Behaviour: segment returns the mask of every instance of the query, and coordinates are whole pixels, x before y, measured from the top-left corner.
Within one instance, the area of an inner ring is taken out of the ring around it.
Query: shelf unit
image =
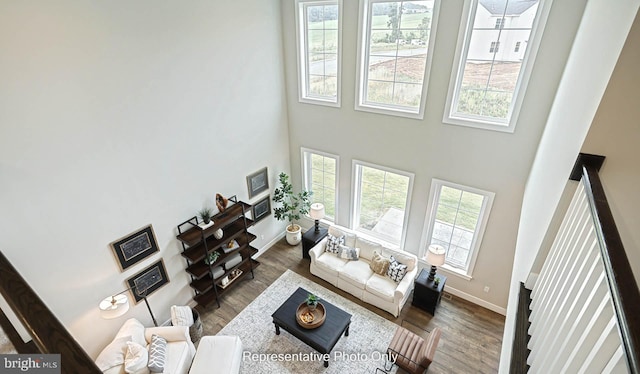
[[[186,271],[191,277],[190,285],[195,291],[194,301],[206,308],[215,302],[220,306],[220,297],[231,289],[243,278],[250,274],[254,279],[254,270],[260,263],[250,257],[259,251],[249,244],[257,238],[247,230],[254,222],[246,216],[252,207],[248,204],[237,200],[237,196],[229,197],[230,204],[224,211],[212,217],[213,224],[205,228],[201,227],[197,215],[178,225],[177,239],[182,243],[183,249],[182,255],[187,262]],[[213,268],[224,265],[234,254],[240,254],[241,262],[229,268],[224,267],[224,274],[214,279],[213,274]],[[242,269],[242,274],[225,287],[222,287],[222,279],[228,276],[235,269]],[[238,243],[238,247],[226,254],[222,248],[234,239]],[[219,256],[215,262],[211,264],[205,263],[205,258],[214,251],[219,252]],[[219,239],[215,238],[214,233],[220,228],[223,232],[223,236]]]

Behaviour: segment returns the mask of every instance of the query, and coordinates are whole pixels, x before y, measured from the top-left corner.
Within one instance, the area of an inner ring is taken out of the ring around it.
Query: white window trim
[[[408,226],[409,215],[410,211],[413,187],[414,179],[414,174],[409,172],[354,159],[352,162],[352,189],[353,203],[350,210],[350,228],[367,239],[377,242],[392,248],[400,249],[404,248]],[[378,237],[373,236],[367,233],[357,229],[356,224],[357,216],[359,212],[359,208],[360,196],[357,192],[360,177],[357,172],[358,166],[364,166],[381,170],[405,176],[409,178],[409,182],[407,194],[407,201],[403,221],[403,228],[401,236],[400,243],[392,243]]]
[[[298,74],[298,86],[299,102],[334,107],[341,107],[341,88],[342,66],[342,6],[343,0],[295,0],[295,7],[296,37],[297,68]],[[302,3],[310,5],[338,4],[338,36],[337,59],[337,89],[335,101],[318,97],[311,97],[306,94],[307,74],[308,69],[307,62],[307,43],[301,37],[301,35],[306,35],[303,21],[304,17],[303,12],[300,6]]]
[[[460,62],[466,61],[467,55],[466,44],[469,42],[473,27],[473,16],[478,5],[478,0],[465,0],[462,18],[453,66],[454,68],[451,75],[443,119],[443,123],[502,132],[514,133],[515,129],[535,61],[551,6],[552,0],[541,0],[532,27],[527,49],[524,56],[521,72],[515,88],[515,95],[510,110],[510,117],[506,120],[492,120],[491,118],[478,116],[474,118],[468,117],[457,117],[452,114],[453,102],[458,90],[457,82],[462,76],[465,67]]]
[[[419,258],[426,264],[424,260],[427,248],[430,244],[433,230],[433,225],[437,211],[437,204],[439,200],[439,192],[441,187],[445,186],[485,196],[484,202],[480,212],[481,219],[478,223],[471,248],[472,254],[467,271],[452,267],[446,264],[437,268],[445,270],[449,273],[460,277],[467,280],[471,280],[482,241],[486,228],[494,199],[496,193],[434,178],[432,180],[427,210],[419,252]]]
[[[305,157],[305,152],[317,154],[326,157],[334,158],[336,161],[335,190],[334,221],[323,219],[320,221],[327,224],[333,224],[337,222],[338,218],[339,196],[338,185],[339,187],[339,177],[340,157],[337,155],[309,148],[301,147],[301,172],[303,185],[306,189],[309,183],[309,176],[305,169],[305,164],[307,163],[307,159]]]
[[[402,107],[382,104],[368,103],[365,102],[365,76],[367,72],[368,60],[364,61],[363,56],[367,56],[368,43],[370,32],[367,15],[368,15],[373,2],[387,2],[390,0],[360,0],[359,11],[357,61],[356,88],[355,110],[380,114],[396,116],[422,120],[424,116],[429,79],[436,36],[436,32],[440,5],[440,0],[435,0],[432,17],[425,69],[425,73],[423,81],[421,100],[417,113]]]

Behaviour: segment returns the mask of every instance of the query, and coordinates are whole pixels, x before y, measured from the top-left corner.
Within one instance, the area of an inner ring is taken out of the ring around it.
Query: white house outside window
[[[396,246],[401,247],[404,242],[409,211],[408,204],[411,196],[414,174],[406,172],[353,160],[354,205],[352,215],[352,229]]]
[[[299,100],[303,102],[334,106],[340,106],[341,38],[341,2],[336,0],[319,1],[309,0],[296,0],[296,15],[297,29]]]
[[[425,95],[434,37],[439,0],[407,1],[361,0],[361,15],[358,75],[358,86],[356,109],[366,111],[417,118],[423,118]]]
[[[305,148],[302,148],[302,163],[303,181],[305,190],[313,192],[312,199],[312,203],[322,203],[325,207],[325,215],[324,219],[334,223],[337,211],[337,195],[338,177],[337,173],[338,167],[338,156]]]
[[[527,84],[551,0],[468,0],[465,4],[465,15],[459,36],[455,66],[451,79],[444,119],[446,123],[512,132]]]
[[[493,201],[494,193],[435,179],[432,182],[429,208],[427,214],[421,249],[423,256],[427,247],[431,244],[437,244],[443,246],[446,250],[445,268],[467,277],[471,276],[477,255]]]

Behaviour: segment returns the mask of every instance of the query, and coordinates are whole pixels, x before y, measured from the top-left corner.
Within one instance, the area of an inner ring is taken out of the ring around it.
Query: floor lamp
[[[153,314],[147,299],[147,293],[148,289],[143,290],[142,292],[138,292],[137,285],[126,289],[114,295],[107,297],[100,302],[99,307],[102,319],[113,319],[122,316],[128,311],[130,306],[128,297],[124,293],[130,290],[135,290],[136,294],[143,299],[146,305],[155,326],[158,326],[157,322]]]

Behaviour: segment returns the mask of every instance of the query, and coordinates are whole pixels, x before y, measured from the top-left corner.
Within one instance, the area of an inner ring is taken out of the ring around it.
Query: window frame
[[[540,0],[530,33],[518,79],[516,83],[508,117],[506,120],[483,116],[458,116],[452,112],[455,107],[455,102],[459,89],[458,81],[462,78],[466,61],[477,8],[480,0],[465,0],[458,36],[455,56],[447,96],[443,118],[444,124],[456,125],[503,132],[514,133],[520,113],[540,44],[553,0]],[[500,30],[504,29],[504,25]]]
[[[298,101],[304,103],[328,106],[333,107],[341,107],[341,88],[342,66],[342,6],[343,0],[295,0],[296,44],[296,54],[298,78]],[[308,57],[307,32],[305,13],[304,8],[313,5],[338,5],[338,44],[336,52],[337,73],[336,82],[336,94],[335,101],[329,98],[319,97],[308,94],[308,74],[309,70],[308,63]]]
[[[484,196],[483,205],[480,212],[480,215],[470,250],[471,252],[466,271],[452,266],[446,263],[438,268],[443,269],[450,273],[468,280],[473,279],[473,273],[482,242],[488,223],[489,218],[495,197],[496,193],[435,178],[432,180],[424,226],[421,241],[419,253],[419,258],[424,260],[428,246],[431,243],[437,210],[440,202],[440,192],[443,187],[448,187]]]
[[[409,220],[410,211],[413,187],[415,177],[414,173],[392,168],[359,160],[352,159],[352,203],[350,211],[350,228],[355,231],[360,235],[372,241],[377,242],[392,248],[403,249],[405,244]],[[404,212],[402,233],[399,243],[394,243],[379,237],[371,234],[367,231],[358,230],[357,220],[360,212],[361,190],[361,168],[359,174],[359,167],[362,166],[372,168],[405,176],[409,178],[405,210]]]
[[[332,220],[324,218],[320,221],[332,224],[336,223],[338,219],[339,195],[338,187],[339,185],[339,177],[340,157],[337,155],[305,147],[301,147],[301,166],[302,184],[305,190],[312,191],[311,185],[311,179],[310,177],[312,170],[306,166],[310,165],[311,157],[307,157],[307,154],[311,155],[314,154],[335,159],[336,163],[335,183],[334,190],[335,188],[334,219]]]
[[[355,98],[355,110],[360,111],[403,117],[422,120],[424,117],[426,101],[435,43],[440,5],[440,0],[434,0],[434,4],[429,35],[429,41],[427,44],[427,54],[425,64],[425,72],[423,78],[420,102],[417,111],[409,110],[404,107],[385,104],[366,102],[366,86],[368,74],[368,67],[369,57],[368,53],[371,30],[370,25],[371,21],[370,17],[373,3],[392,2],[388,0],[360,0],[359,5],[358,39],[357,52],[357,64]]]

